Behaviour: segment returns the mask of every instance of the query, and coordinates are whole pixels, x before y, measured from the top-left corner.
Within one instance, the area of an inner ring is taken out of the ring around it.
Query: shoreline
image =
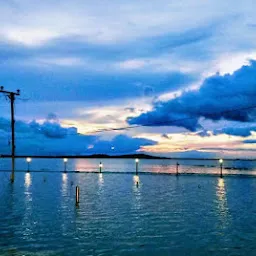
[[[48,159],[60,159],[64,158],[75,159],[132,159],[137,158],[141,159],[154,160],[190,160],[215,161],[219,161],[219,159],[217,158],[178,158],[166,157],[154,156],[143,154],[138,154],[118,155],[97,154],[92,154],[94,155],[59,155],[55,156],[47,155],[16,155],[15,158],[24,158],[31,157],[29,158]],[[223,158],[224,161],[256,161],[256,159],[242,159],[238,158],[234,159],[228,158]],[[13,156],[9,155],[0,155],[0,158],[10,158]]]

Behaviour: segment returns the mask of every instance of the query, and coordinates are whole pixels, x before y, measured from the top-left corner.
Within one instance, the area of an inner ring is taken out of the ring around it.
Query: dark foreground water
[[[9,181],[10,172],[0,171],[0,255],[187,255],[256,255],[256,203],[255,199],[256,183],[256,178],[245,176],[229,176],[222,179],[216,176],[198,175],[187,175],[183,176],[142,174],[137,177],[132,174],[94,173],[30,172],[32,173],[20,172],[16,174],[15,184],[11,185]],[[78,209],[75,205],[75,185],[80,186],[80,204]],[[60,170],[64,166],[56,164],[56,171]],[[126,165],[126,160],[122,163],[124,170]],[[139,186],[135,185],[139,178]],[[38,170],[43,167],[38,164]]]

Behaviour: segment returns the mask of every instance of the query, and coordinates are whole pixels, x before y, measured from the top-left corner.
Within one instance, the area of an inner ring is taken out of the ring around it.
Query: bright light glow
[[[112,146],[111,149],[114,150],[116,148]]]
[[[220,178],[218,181],[218,185],[220,188],[224,188],[224,184],[225,186],[224,181],[224,180]]]
[[[138,157],[137,159],[136,157],[135,162],[138,163],[139,161]]]
[[[219,163],[222,164],[223,163],[223,159],[219,159]]]
[[[134,179],[134,183],[136,184],[139,183],[140,180],[138,175],[135,175],[133,179]]]
[[[29,163],[33,160],[29,157],[25,159],[27,160],[26,161]]]
[[[65,163],[69,161],[67,160],[69,159],[65,158],[63,160]]]
[[[100,162],[99,167],[102,168],[103,166],[102,162],[101,164]]]

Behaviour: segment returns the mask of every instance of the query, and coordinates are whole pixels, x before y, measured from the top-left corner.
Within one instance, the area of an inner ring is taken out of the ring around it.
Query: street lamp
[[[220,167],[220,178],[224,177],[223,176],[222,172],[223,166],[223,159],[219,159]]]
[[[179,174],[179,163],[177,161],[176,166],[176,176],[180,175]]]
[[[136,175],[138,175],[138,169],[139,159],[137,158],[135,159],[136,167]]]
[[[103,165],[100,161],[99,168],[100,174],[102,171]]]
[[[29,156],[27,159],[26,157],[27,164],[28,164],[27,168],[27,172],[30,172],[30,164],[32,160]]]
[[[64,165],[64,172],[67,172],[67,165],[68,159],[66,158],[63,159]]]

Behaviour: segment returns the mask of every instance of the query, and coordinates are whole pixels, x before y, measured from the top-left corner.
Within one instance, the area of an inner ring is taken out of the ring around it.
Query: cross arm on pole
[[[10,94],[9,95],[11,94],[16,95],[20,95],[20,90],[18,90],[15,92],[8,91],[4,90],[4,88],[2,85],[0,88],[0,93]]]

